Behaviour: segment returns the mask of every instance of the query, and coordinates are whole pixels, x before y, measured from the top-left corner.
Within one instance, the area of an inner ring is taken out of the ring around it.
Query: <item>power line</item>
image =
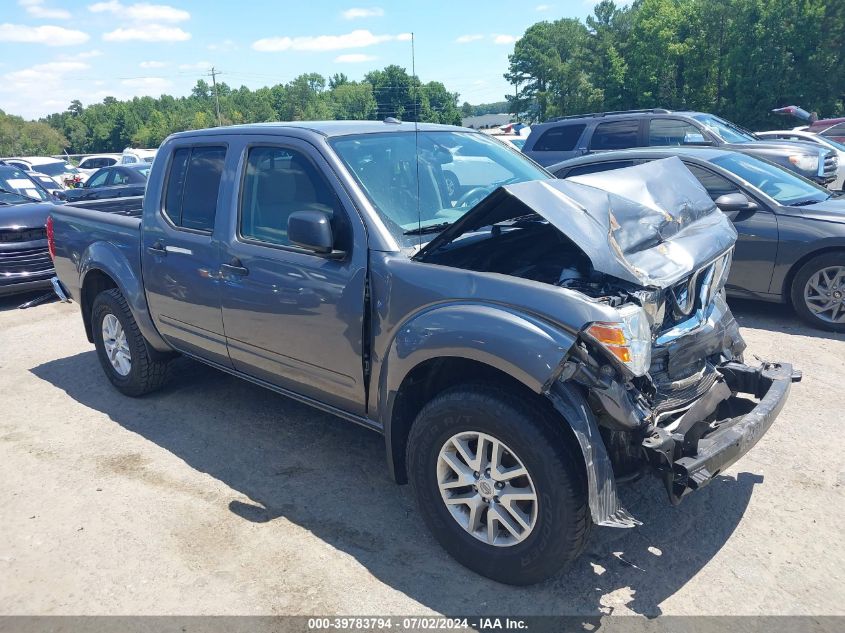
[[[217,88],[216,79],[216,74],[222,74],[221,72],[216,70],[213,65],[207,76],[211,76],[212,78],[216,104],[216,112],[219,126],[222,126],[222,120],[220,110],[219,96]]]

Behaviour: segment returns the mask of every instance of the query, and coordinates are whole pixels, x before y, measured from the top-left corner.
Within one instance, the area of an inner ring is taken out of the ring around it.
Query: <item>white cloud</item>
[[[89,35],[81,31],[52,25],[32,26],[4,23],[0,27],[0,41],[27,43],[36,43],[48,46],[70,46],[84,43],[89,39]]]
[[[480,34],[465,34],[467,35],[462,35],[456,38],[455,42],[461,44],[481,40],[484,36]]]
[[[43,0],[18,0],[18,4],[25,9],[28,14],[36,18],[43,19],[67,19],[71,18],[71,13],[64,9],[49,8],[43,6]]]
[[[544,12],[549,10],[553,8],[552,5],[544,4],[540,4],[535,7],[535,11],[540,12]]]
[[[73,58],[80,59],[88,59],[101,56],[103,55],[103,52],[95,49],[95,50],[86,51],[75,54]]]
[[[378,59],[376,56],[364,54],[356,53],[351,54],[343,54],[336,57],[334,61],[338,63],[356,63],[369,62]]]
[[[238,49],[237,45],[234,41],[230,39],[226,39],[221,42],[209,44],[206,48],[211,51],[228,52],[233,51]]]
[[[162,68],[167,66],[168,64],[167,62],[157,61],[144,61],[139,63],[139,67],[146,69]]]
[[[191,39],[191,34],[178,27],[155,24],[142,25],[118,28],[113,31],[103,34],[103,40],[119,42],[128,41],[163,42],[170,42],[185,41]]]
[[[501,45],[507,45],[512,44],[518,39],[514,36],[505,34],[493,34],[493,40],[494,44]]]
[[[53,84],[63,79],[66,74],[83,70],[89,69],[90,65],[86,63],[77,61],[59,61],[35,65],[31,67],[6,73],[3,77],[7,82],[13,82],[19,86],[21,84],[36,83],[42,85],[48,85]]]
[[[181,70],[208,70],[212,65],[212,63],[208,61],[199,61],[199,62],[187,64],[181,64],[177,67]]]
[[[410,33],[405,33],[394,35],[375,35],[368,30],[357,30],[341,35],[329,35],[293,37],[273,37],[256,40],[252,45],[253,50],[265,52],[275,52],[292,50],[297,51],[330,51],[354,48],[361,48],[391,41],[408,41],[412,38]]]
[[[138,22],[165,23],[175,23],[190,19],[190,12],[167,5],[161,5],[145,3],[136,3],[129,5],[124,5],[116,0],[111,0],[104,2],[99,2],[88,6],[89,11],[96,13],[112,13],[122,18]]]
[[[344,11],[342,13],[343,18],[347,20],[351,20],[370,17],[380,17],[384,15],[384,10],[379,7],[373,7],[369,8],[351,8]]]

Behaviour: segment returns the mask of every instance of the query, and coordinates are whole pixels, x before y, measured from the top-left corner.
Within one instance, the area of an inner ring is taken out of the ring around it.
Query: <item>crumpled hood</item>
[[[535,212],[565,235],[586,254],[595,270],[641,286],[667,288],[731,249],[738,236],[731,222],[715,205],[701,185],[676,156],[638,166],[559,180],[554,179],[513,184],[499,188],[431,242],[416,255],[419,259],[464,234],[498,222],[506,222]]]

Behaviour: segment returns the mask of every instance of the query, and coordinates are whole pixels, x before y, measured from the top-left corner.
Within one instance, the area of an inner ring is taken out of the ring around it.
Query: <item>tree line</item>
[[[841,0],[637,0],[628,6],[618,6],[611,0],[602,0],[585,22],[573,18],[534,23],[516,43],[505,77],[514,85],[514,93],[508,96],[509,111],[531,120],[545,120],[551,117],[597,111],[663,107],[713,112],[753,129],[797,125],[769,114],[773,108],[797,104],[824,117],[841,115],[845,109],[845,3]]]
[[[172,132],[222,125],[275,121],[343,119],[381,119],[392,117],[406,121],[415,120],[459,125],[461,117],[457,93],[449,92],[441,82],[434,81],[423,83],[400,66],[392,65],[367,73],[362,81],[352,81],[341,72],[328,78],[316,73],[303,74],[287,83],[252,90],[244,86],[232,88],[225,83],[217,83],[216,90],[204,80],[199,80],[188,96],[137,97],[124,102],[108,96],[100,103],[84,106],[76,99],[65,112],[48,115],[40,124],[57,133],[58,141],[43,145],[42,153],[57,153],[57,143],[71,153],[121,152],[127,146],[156,147]],[[3,135],[0,139],[0,155],[12,155],[38,152],[10,137],[11,147]],[[220,116],[218,121],[217,108],[218,99]]]

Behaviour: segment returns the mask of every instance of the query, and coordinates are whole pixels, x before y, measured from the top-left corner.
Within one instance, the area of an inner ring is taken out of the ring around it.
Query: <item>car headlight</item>
[[[651,364],[651,332],[646,312],[640,306],[629,304],[617,310],[619,317],[618,321],[608,322],[595,322],[586,328],[585,333],[630,370],[633,375],[642,376],[646,374]]]
[[[801,155],[791,155],[788,160],[802,171],[811,171],[815,172],[818,168],[819,162],[819,156]]]

